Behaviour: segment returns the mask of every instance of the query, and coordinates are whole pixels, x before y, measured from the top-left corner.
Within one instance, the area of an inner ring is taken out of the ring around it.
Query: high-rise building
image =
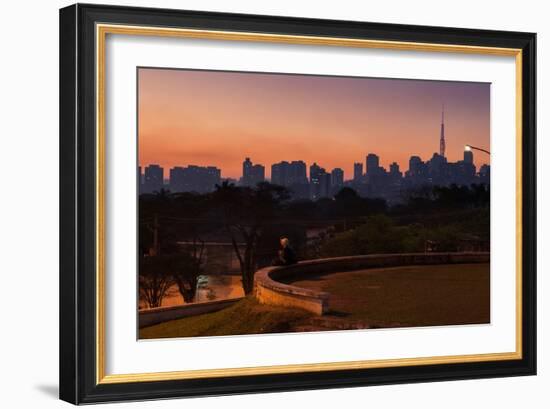
[[[202,166],[189,165],[188,167],[175,167],[170,170],[170,190],[173,192],[187,192],[206,193],[214,191],[216,185],[221,184],[221,170],[213,166],[202,167]]]
[[[490,166],[486,164],[484,164],[480,167],[479,172],[479,174],[480,182],[484,184],[490,184]]]
[[[320,188],[318,193],[318,197],[321,198],[326,197],[330,197],[331,195],[332,190],[331,181],[331,174],[327,172],[323,169],[323,170],[319,176],[320,184],[319,183]]]
[[[246,179],[249,173],[252,166],[253,166],[252,162],[249,157],[246,157],[242,165],[242,177],[243,181]]]
[[[302,161],[293,161],[291,162],[284,161],[273,164],[271,168],[271,183],[283,186],[290,187],[298,185],[307,185],[308,181],[306,171],[306,164]]]
[[[431,159],[427,163],[428,170],[428,174],[431,180],[431,183],[439,185],[443,185],[446,177],[447,177],[447,161],[445,157],[437,153],[434,153]]]
[[[282,186],[287,186],[288,182],[288,177],[290,164],[286,160],[278,163],[272,164],[271,169],[271,183]]]
[[[418,156],[411,156],[409,160],[409,168],[406,173],[407,183],[408,186],[414,186],[421,185],[427,183],[428,173],[427,168],[427,164]]]
[[[378,173],[380,169],[379,164],[379,158],[376,154],[370,153],[369,153],[366,158],[366,171],[367,175],[373,175]]]
[[[213,191],[215,190],[215,186],[220,184],[221,182],[221,169],[218,168],[214,166],[209,166],[207,167],[206,168],[206,174],[205,179],[206,191]]]
[[[316,200],[323,197],[329,197],[331,190],[330,183],[331,179],[331,175],[327,173],[325,169],[321,167],[314,162],[310,167],[310,196],[312,200]]]
[[[169,170],[169,184],[171,192],[182,192],[186,191],[186,172],[184,167],[175,167]]]
[[[402,177],[402,173],[400,171],[399,164],[396,162],[392,162],[394,163],[390,164],[390,171],[389,173],[392,178],[396,178],[396,177],[400,178]]]
[[[354,169],[353,180],[354,182],[358,182],[362,179],[363,173],[363,164],[359,162],[360,163],[354,163]]]
[[[247,157],[243,163],[243,173],[241,183],[244,186],[254,187],[259,183],[265,181],[265,166],[258,164],[253,164],[251,160]]]
[[[253,165],[250,171],[250,178],[251,184],[252,186],[256,186],[257,184],[265,181],[265,168],[264,166],[259,164],[254,164],[256,165]]]
[[[277,163],[271,165],[271,183],[287,187],[291,195],[294,199],[309,198],[310,194],[310,188],[307,177],[305,161],[293,161],[291,162],[285,161]]]
[[[290,186],[307,184],[306,164],[302,161],[292,161],[289,166],[288,172],[287,174],[289,187]]]
[[[422,167],[424,164],[420,157],[418,156],[411,156],[409,160],[409,175],[415,177],[413,176],[417,176],[421,175]]]
[[[474,162],[473,152],[470,150],[465,150],[463,155],[463,160],[461,163],[461,183],[468,185],[474,183],[475,179],[476,169]]]
[[[331,173],[331,185],[333,189],[339,190],[344,184],[344,173],[343,169],[339,168],[334,168]]]
[[[319,176],[324,169],[319,166],[315,161],[310,167],[310,183],[314,184],[319,183]]]
[[[157,164],[151,164],[144,168],[144,177],[142,193],[151,193],[160,191],[164,186],[164,171],[162,167]]]

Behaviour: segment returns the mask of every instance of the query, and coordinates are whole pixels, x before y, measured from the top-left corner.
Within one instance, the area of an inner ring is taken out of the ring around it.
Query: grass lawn
[[[227,308],[216,312],[171,321],[140,329],[140,339],[155,338],[226,335],[291,332],[294,325],[311,316],[309,312],[289,308],[261,305],[253,297],[248,297]]]
[[[207,314],[179,319],[140,329],[140,339],[154,338],[227,335],[333,330],[360,328],[384,328],[488,323],[490,319],[490,283],[489,264],[452,264],[371,269],[334,273],[318,276],[309,275],[306,279],[291,281],[292,285],[325,291],[330,294],[329,313],[320,317],[298,309],[261,305],[249,297],[223,310]]]
[[[489,264],[452,264],[441,265],[411,266],[362,270],[336,273],[290,282],[297,286],[325,291],[330,294],[330,313],[351,320],[365,321],[372,327],[397,327],[488,323],[490,319],[490,273]]]

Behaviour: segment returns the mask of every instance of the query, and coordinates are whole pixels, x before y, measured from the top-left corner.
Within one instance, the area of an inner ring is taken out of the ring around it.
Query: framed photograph
[[[536,34],[527,33],[93,5],[74,5],[60,10],[60,398],[74,404],[113,401],[328,388],[536,374],[535,72]]]

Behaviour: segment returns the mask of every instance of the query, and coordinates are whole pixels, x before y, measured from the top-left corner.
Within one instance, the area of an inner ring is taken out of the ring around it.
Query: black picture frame
[[[535,151],[536,125],[536,34],[532,33],[417,26],[223,13],[78,4],[60,9],[60,317],[60,399],[76,404],[116,401],[298,390],[496,377],[536,374],[536,155]],[[407,366],[277,374],[101,384],[97,382],[96,243],[96,99],[96,75],[94,62],[96,57],[96,23],[104,23],[295,35],[494,47],[522,49],[522,248],[522,359],[496,361]]]

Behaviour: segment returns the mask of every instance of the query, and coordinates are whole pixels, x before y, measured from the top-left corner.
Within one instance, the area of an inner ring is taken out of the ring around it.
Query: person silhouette
[[[289,238],[284,237],[280,237],[280,248],[278,252],[278,257],[273,261],[273,265],[280,266],[289,265],[297,263],[297,258],[295,253],[290,246]]]

